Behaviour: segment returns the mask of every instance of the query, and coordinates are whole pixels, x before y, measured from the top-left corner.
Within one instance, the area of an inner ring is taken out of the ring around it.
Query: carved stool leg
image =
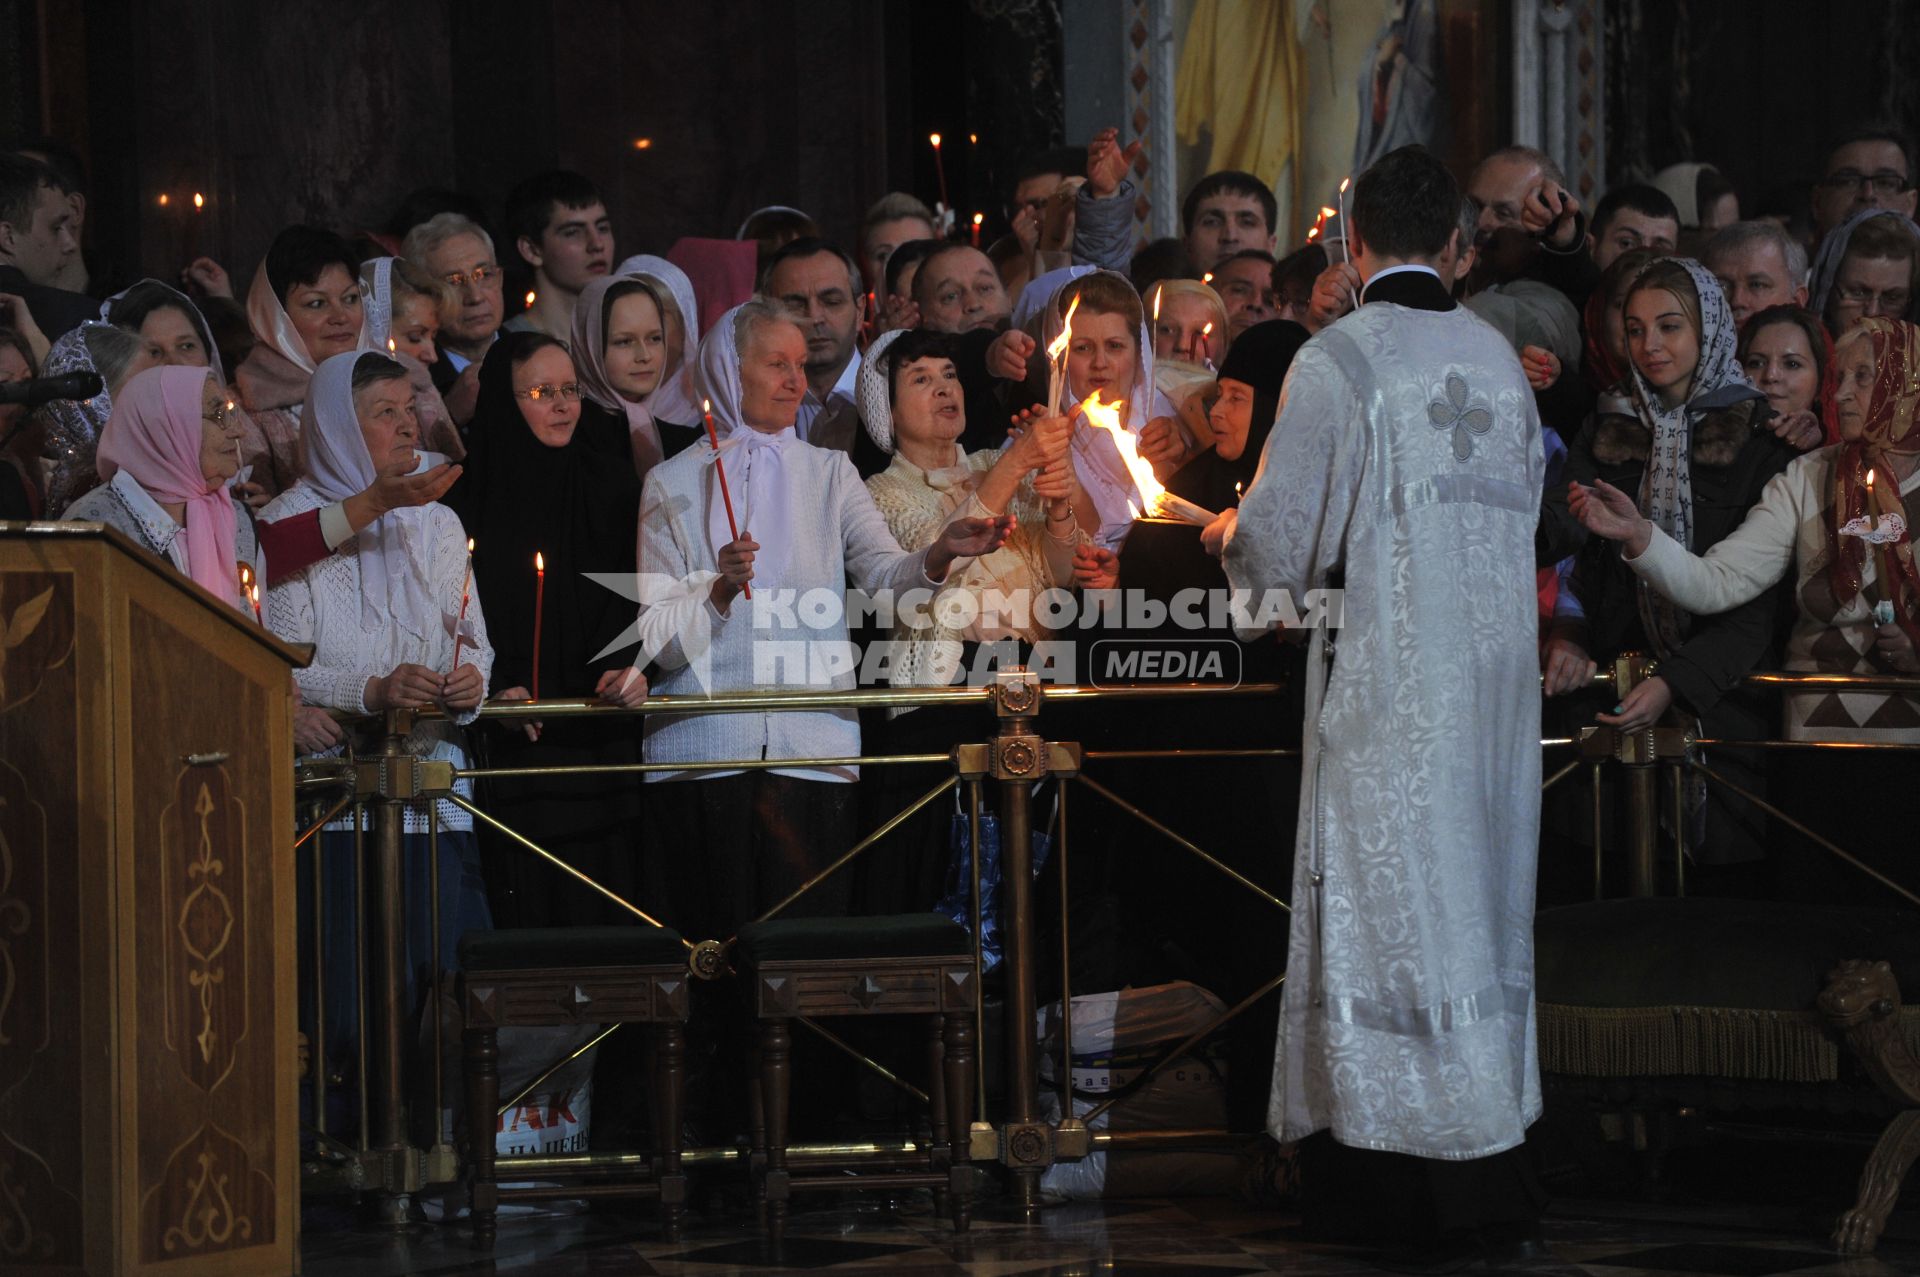
[[[956,1232],[968,1231],[974,1174],[970,1166],[970,1140],[975,1082],[974,1031],[971,1008],[947,1012],[945,1019],[944,1057],[944,1082],[948,1132],[951,1150],[950,1193],[953,1223]]]
[[[1920,1109],[1897,1115],[1880,1137],[1861,1174],[1857,1203],[1839,1218],[1832,1240],[1835,1249],[1847,1254],[1871,1254],[1900,1192],[1903,1179],[1920,1154]]]
[[[766,1199],[763,1187],[768,1143],[765,1106],[762,1087],[763,1052],[758,1032],[752,1035],[748,1049],[748,1097],[750,1146],[747,1166],[749,1182],[753,1190],[757,1226],[764,1232],[767,1227]]]
[[[685,1032],[681,1022],[670,1020],[657,1026],[652,1085],[654,1107],[657,1113],[655,1132],[656,1182],[659,1186],[665,1238],[669,1241],[679,1241],[686,1214],[687,1180],[682,1168]]]
[[[931,1144],[929,1166],[937,1172],[950,1166],[950,1142],[945,1080],[945,1049],[942,1037],[944,1022],[940,1014],[924,1016],[923,1026],[926,1076],[928,1080],[927,1091],[929,1099]],[[935,1216],[946,1216],[949,1210],[947,1188],[933,1188],[932,1193]]]
[[[465,1029],[465,1076],[469,1108],[467,1126],[469,1182],[474,1242],[481,1249],[492,1249],[497,1235],[496,1135],[499,1092],[497,1029],[491,1027]]]
[[[776,1247],[783,1240],[789,1207],[790,1186],[787,1158],[791,1074],[789,1021],[784,1018],[767,1018],[762,1022],[760,1075],[766,1134],[766,1168],[762,1177],[761,1196],[766,1206],[766,1227],[768,1235]]]

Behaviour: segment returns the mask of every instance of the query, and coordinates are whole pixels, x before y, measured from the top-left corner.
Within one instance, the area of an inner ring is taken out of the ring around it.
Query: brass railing
[[[1221,1140],[1229,1133],[1092,1131],[1089,1126],[1179,1056],[1282,987],[1283,969],[1082,1116],[1072,1105],[1068,790],[1075,781],[1256,898],[1285,912],[1287,901],[1084,772],[1085,763],[1109,761],[1299,758],[1299,749],[1083,749],[1079,743],[1046,740],[1035,727],[1045,703],[1272,696],[1279,686],[1044,687],[1022,671],[985,686],[932,689],[723,693],[708,697],[656,697],[633,709],[574,699],[488,704],[480,716],[505,721],[623,718],[648,715],[943,705],[991,705],[998,721],[989,740],[958,743],[950,752],[718,762],[462,768],[408,756],[404,743],[422,712],[390,711],[382,719],[377,753],[302,765],[300,787],[313,793],[345,790],[299,838],[301,845],[351,807],[354,817],[356,991],[360,1010],[357,1147],[348,1150],[327,1134],[323,882],[318,845],[314,848],[314,1037],[310,1053],[316,1135],[340,1153],[334,1164],[344,1182],[380,1193],[397,1219],[422,1184],[454,1179],[458,1159],[441,1137],[441,971],[432,972],[435,1138],[428,1149],[409,1145],[401,1061],[404,1024],[402,835],[406,808],[426,804],[431,866],[437,880],[438,799],[445,799],[649,925],[664,923],[453,791],[458,780],[832,766],[951,765],[953,773],[882,824],[762,916],[779,915],[955,785],[963,787],[975,850],[986,783],[995,781],[1001,814],[1005,929],[1005,1092],[997,1122],[988,1121],[984,1093],[973,1135],[973,1158],[1005,1166],[1017,1203],[1034,1204],[1045,1167],[1105,1147]],[[1637,896],[1655,893],[1659,841],[1656,768],[1667,768],[1678,796],[1689,771],[1736,793],[1917,905],[1920,897],[1692,757],[1697,748],[1920,750],[1920,746],[1706,739],[1667,727],[1628,734],[1598,725],[1540,742],[1545,749],[1574,747],[1577,755],[1543,779],[1545,792],[1585,768],[1593,778],[1595,895],[1605,855],[1602,770],[1612,763],[1626,779],[1628,890]],[[1032,788],[1046,778],[1057,782],[1058,822],[1054,846],[1060,883],[1061,1121],[1040,1118],[1034,1033],[1037,953],[1031,842]],[[1920,677],[1769,674],[1751,675],[1749,684],[1766,688],[1920,692]],[[795,1160],[829,1163],[910,1158],[920,1147],[910,1140],[795,1147]],[[637,1154],[595,1152],[558,1159],[501,1158],[500,1173],[521,1173],[534,1163],[629,1174],[642,1166]],[[689,969],[703,980],[725,975],[730,937],[687,937]],[[1653,663],[1629,655],[1598,675],[1622,696],[1654,672]],[[924,1093],[815,1023],[802,1023],[894,1085],[924,1101]],[[618,1028],[612,1025],[517,1088],[503,1112]],[[981,903],[980,857],[975,854],[970,904],[978,976]],[[696,1164],[736,1161],[739,1149],[689,1149],[686,1160]],[[1685,840],[1675,836],[1675,887],[1685,892]],[[430,949],[439,953],[438,881],[434,881]],[[374,853],[368,889],[364,823],[370,813]],[[975,978],[977,1035],[984,1029],[979,979]],[[380,1013],[368,1019],[369,991]]]

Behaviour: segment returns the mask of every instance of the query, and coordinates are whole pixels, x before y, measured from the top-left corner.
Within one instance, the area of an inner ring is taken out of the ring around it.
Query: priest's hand
[[[1631,497],[1604,481],[1597,479],[1591,487],[1575,482],[1569,483],[1569,507],[1574,516],[1593,534],[1621,543],[1625,557],[1636,558],[1645,552],[1651,540],[1652,524],[1641,516]]]
[[[1217,558],[1222,556],[1225,542],[1237,526],[1238,506],[1229,508],[1221,513],[1202,530],[1201,537],[1203,547],[1207,553]]]
[[[986,356],[986,364],[989,374],[998,379],[1016,382],[1025,381],[1028,371],[1028,362],[1036,349],[1037,343],[1031,335],[1018,328],[1011,328],[997,336],[989,347]]]
[[[502,702],[528,701],[534,698],[525,686],[516,686],[494,694],[493,701]],[[536,721],[528,721],[520,723],[520,729],[530,741],[538,741],[543,730],[543,723]]]
[[[1315,332],[1332,324],[1354,309],[1362,282],[1356,269],[1348,262],[1336,262],[1329,265],[1316,279],[1308,308],[1306,327]]]
[[[1797,451],[1804,452],[1820,447],[1825,441],[1824,431],[1817,417],[1809,410],[1804,409],[1776,417],[1771,424],[1775,435]]]
[[[760,548],[748,532],[742,531],[739,537],[721,548],[717,556],[717,567],[720,575],[712,584],[710,594],[715,607],[724,614],[728,611],[734,598],[742,592],[752,580],[755,552]]]
[[[1672,703],[1672,692],[1665,679],[1655,676],[1636,686],[1615,709],[1615,713],[1595,715],[1597,721],[1630,733],[1646,730],[1654,726]]]
[[[596,684],[595,693],[605,703],[634,708],[644,703],[648,695],[649,685],[643,671],[635,666],[622,669],[609,670],[602,674]]]
[[[1088,159],[1086,169],[1086,184],[1094,199],[1104,199],[1116,194],[1128,171],[1141,153],[1141,142],[1136,140],[1123,149],[1117,142],[1118,129],[1108,127],[1095,136],[1088,148]]]
[[[1875,655],[1888,664],[1898,673],[1920,673],[1920,656],[1916,652],[1912,639],[1897,622],[1890,622],[1876,628]]]
[[[1119,574],[1117,554],[1112,550],[1087,543],[1076,547],[1073,562],[1073,576],[1075,585],[1082,590],[1110,590],[1118,588]]]
[[[1545,391],[1556,383],[1562,371],[1561,360],[1550,351],[1535,344],[1521,348],[1520,355],[1523,370],[1530,385],[1536,391]]]
[[[485,681],[479,670],[471,664],[461,664],[453,673],[442,679],[440,691],[436,699],[443,709],[454,714],[463,713],[477,708],[484,697]]]
[[[968,517],[956,519],[948,523],[928,550],[926,560],[926,572],[930,580],[943,581],[954,559],[983,556],[1002,547],[1017,525],[1014,515],[1002,514],[994,517]]]
[[[1550,697],[1562,695],[1591,685],[1598,668],[1583,644],[1568,634],[1556,634],[1549,639],[1542,653],[1542,675],[1543,695]]]
[[[1564,252],[1574,247],[1574,236],[1579,227],[1580,203],[1573,194],[1557,183],[1542,178],[1529,191],[1523,200],[1520,212],[1522,226],[1530,234],[1545,241],[1552,248]]]

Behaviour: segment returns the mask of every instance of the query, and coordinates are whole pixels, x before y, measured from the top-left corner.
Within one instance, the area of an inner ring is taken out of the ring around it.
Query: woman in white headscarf
[[[574,309],[571,348],[583,397],[582,422],[591,431],[598,416],[615,425],[628,437],[636,473],[642,480],[655,464],[691,445],[703,432],[697,407],[686,403],[685,394],[669,387],[670,374],[676,374],[672,342],[677,308],[674,300],[655,280],[637,275],[618,274],[601,277],[583,289]],[[663,418],[655,410],[663,401],[686,413],[685,419]]]
[[[656,692],[687,696],[771,686],[852,689],[856,675],[845,610],[800,605],[802,597],[840,596],[849,581],[868,594],[934,591],[956,561],[997,551],[1009,532],[1010,518],[958,517],[917,554],[901,550],[845,454],[799,441],[793,425],[805,390],[805,340],[790,319],[766,302],[749,302],[723,315],[699,347],[700,394],[712,402],[716,430],[723,430],[724,494],[714,449],[702,444],[654,467],[643,486],[639,552],[642,650],[659,666]],[[837,763],[740,772],[685,771],[647,774],[661,845],[690,849],[653,868],[666,872],[655,888],[668,922],[689,936],[726,938],[741,924],[778,901],[852,844],[856,766]],[[854,758],[861,752],[858,717],[846,711],[656,715],[647,720],[644,752],[648,763],[698,763],[745,759]],[[847,901],[846,882],[832,879],[794,912],[841,913]]]
[[[648,400],[648,409],[658,421],[697,426],[701,424],[699,396],[695,388],[694,354],[701,335],[697,298],[692,281],[682,269],[663,257],[645,254],[628,257],[612,273],[619,277],[636,276],[653,286],[660,301],[665,332],[666,366],[658,386]]]
[[[493,659],[480,598],[470,589],[463,608],[467,536],[452,509],[433,503],[384,513],[339,547],[335,555],[270,585],[265,608],[268,628],[288,642],[314,644],[313,662],[294,674],[306,703],[352,714],[437,706],[444,716],[422,717],[407,743],[410,754],[467,767],[464,725],[472,722],[484,697]],[[389,463],[405,463],[417,448],[419,431],[410,406],[414,393],[406,370],[385,355],[351,350],[322,360],[311,379],[303,407],[303,476],[262,513],[270,519],[296,515],[360,493]],[[409,891],[407,974],[415,980],[435,964],[450,970],[461,933],[490,924],[470,815],[444,800],[437,804],[440,857],[440,949],[430,952],[428,891]],[[349,926],[335,931],[351,914],[351,871],[328,878],[328,1054],[349,1048],[354,1032]],[[412,805],[405,812],[409,883],[429,882],[429,811]],[[343,819],[328,827],[326,863],[346,870],[351,862],[352,822]],[[471,781],[460,781],[456,791],[471,798]]]

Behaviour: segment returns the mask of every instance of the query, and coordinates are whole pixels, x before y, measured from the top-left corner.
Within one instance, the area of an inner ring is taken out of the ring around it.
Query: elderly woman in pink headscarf
[[[108,523],[224,602],[250,612],[252,607],[241,587],[243,566],[256,582],[264,580],[264,565],[248,514],[233,498],[226,484],[239,468],[240,424],[228,411],[225,396],[205,367],[161,366],[133,376],[116,398],[97,451],[97,466],[104,483],[66,509],[65,519]]]

